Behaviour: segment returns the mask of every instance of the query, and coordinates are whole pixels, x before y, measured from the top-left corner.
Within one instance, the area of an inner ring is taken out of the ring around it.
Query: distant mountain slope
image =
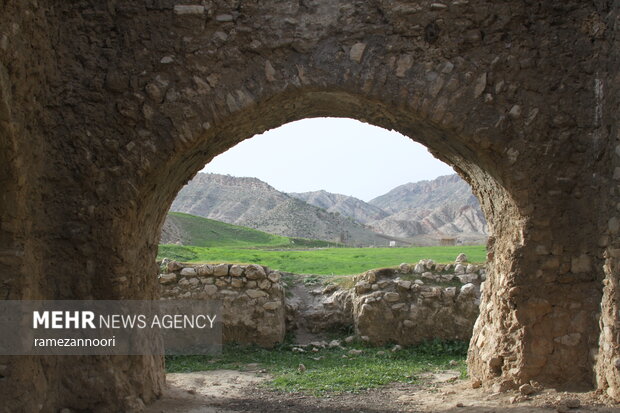
[[[160,238],[160,244],[177,244],[207,247],[226,246],[265,246],[270,245],[277,246],[290,244],[290,240],[285,237],[270,234],[253,229],[234,225],[188,214],[172,212],[167,215]]]
[[[412,237],[425,234],[432,234],[452,236],[461,234],[486,236],[487,230],[487,225],[478,201],[473,194],[469,185],[455,174],[436,178],[431,181],[424,181],[402,185],[377,198],[373,199],[369,203],[391,213],[388,217],[369,223],[375,231],[398,237]]]
[[[345,243],[349,245],[387,245],[387,240],[353,219],[323,210],[278,191],[267,184],[255,178],[240,178],[215,174],[206,174],[200,173],[181,190],[172,205],[171,211],[181,212],[252,228],[273,234],[290,237],[298,237]]]
[[[402,245],[423,243],[429,245],[436,244],[440,238],[455,237],[468,242],[485,242],[487,226],[479,205],[468,184],[456,175],[443,176],[434,180],[402,185],[367,203],[353,197],[321,191],[286,194],[255,178],[240,178],[215,174],[200,173],[181,190],[172,205],[171,211],[186,213],[255,229],[280,236],[308,238],[361,246],[386,246],[392,239]],[[183,241],[183,231],[175,220],[171,220],[164,230],[166,239]]]
[[[370,204],[379,208],[391,214],[397,213],[404,210],[422,208],[430,210],[449,204],[455,204],[460,206],[469,205],[480,208],[478,201],[473,194],[469,185],[456,174],[441,176],[433,180],[405,184],[397,187],[385,194],[369,201]]]
[[[308,204],[296,198],[290,198],[265,214],[254,222],[255,227],[270,233],[282,233],[288,236],[328,240],[343,243],[349,245],[358,245],[362,246],[375,245],[387,246],[386,239],[376,234],[353,219],[342,216]]]
[[[452,236],[464,233],[486,235],[486,222],[480,209],[470,205],[458,206],[450,204],[430,210],[419,208],[409,209],[393,214],[388,217],[370,224],[375,231],[397,237],[413,237],[417,235],[432,234]]]
[[[215,174],[198,173],[178,194],[171,207],[170,211],[181,212],[234,224],[253,227],[252,222],[263,214],[290,198],[285,194],[278,191],[266,183],[255,178],[244,178]]]
[[[288,195],[306,202],[311,205],[324,209],[330,212],[338,213],[351,218],[361,223],[366,224],[386,217],[390,215],[380,208],[374,206],[354,197],[332,193],[322,190],[317,191],[300,193],[289,193]]]

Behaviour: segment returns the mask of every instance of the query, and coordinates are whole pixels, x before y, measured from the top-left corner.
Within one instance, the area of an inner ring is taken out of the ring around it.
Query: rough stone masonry
[[[164,259],[160,265],[159,283],[161,299],[192,299],[217,300],[222,303],[222,319],[223,342],[262,346],[268,348],[283,343],[286,330],[294,331],[301,327],[315,334],[324,334],[339,330],[352,331],[372,344],[394,343],[409,345],[432,339],[457,340],[469,340],[478,314],[480,292],[485,275],[485,269],[471,264],[437,265],[431,260],[423,260],[414,267],[403,263],[398,270],[387,268],[368,271],[355,277],[356,284],[349,288],[327,281],[327,285],[305,286],[304,294],[296,294],[297,288],[285,289],[282,279],[283,273],[260,265],[218,264],[186,264]],[[291,277],[301,279],[300,275],[284,273],[291,283]]]
[[[210,159],[248,137],[297,119],[319,116],[349,117],[400,132],[425,145],[471,184],[489,222],[488,273],[469,353],[469,374],[484,384],[508,389],[532,380],[559,388],[597,388],[620,400],[620,237],[620,132],[618,125],[620,48],[617,40],[619,3],[614,1],[454,0],[436,1],[370,0],[303,0],[105,1],[3,0],[0,4],[0,210],[0,296],[5,299],[147,299],[157,297],[155,258],[160,227],[176,192]],[[0,397],[5,411],[55,411],[62,408],[101,411],[136,411],[160,395],[165,376],[161,357],[0,357]]]

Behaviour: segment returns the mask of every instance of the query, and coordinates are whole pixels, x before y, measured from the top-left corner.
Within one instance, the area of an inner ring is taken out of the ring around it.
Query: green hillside
[[[484,246],[413,247],[397,248],[324,248],[304,250],[283,250],[223,248],[210,248],[190,246],[166,245],[160,245],[158,259],[165,257],[185,262],[232,263],[254,263],[268,266],[274,269],[303,274],[339,275],[356,274],[373,268],[398,266],[402,262],[415,263],[422,259],[430,258],[440,263],[446,263],[453,262],[457,255],[462,252],[468,255],[470,262],[481,263],[485,261],[486,250]]]
[[[267,247],[274,248],[319,247],[334,246],[335,244],[323,241],[292,238],[270,234],[257,230],[183,213],[175,212],[169,212],[168,221],[179,229],[182,234],[183,244],[201,247],[226,247],[249,248],[263,248]]]
[[[403,262],[414,263],[421,259],[430,258],[443,263],[452,262],[459,253],[463,252],[467,254],[471,262],[484,262],[486,252],[484,246],[420,247],[398,248],[328,248],[343,246],[323,241],[284,237],[270,234],[256,230],[182,213],[169,213],[168,220],[181,232],[184,245],[163,244],[159,246],[158,259],[168,258],[184,262],[239,263],[253,263],[265,265],[284,271],[309,274],[337,275],[356,274],[372,268],[396,266]]]

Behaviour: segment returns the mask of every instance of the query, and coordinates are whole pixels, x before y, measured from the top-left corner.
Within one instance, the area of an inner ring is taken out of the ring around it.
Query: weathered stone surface
[[[279,281],[273,282],[267,279],[256,281],[249,281],[242,274],[238,265],[221,264],[220,266],[210,267],[209,275],[188,278],[184,277],[176,281],[177,275],[173,273],[169,274],[170,281],[166,284],[160,284],[161,299],[213,299],[218,300],[222,303],[223,339],[224,343],[233,342],[247,344],[255,344],[265,347],[271,347],[283,341],[285,328],[284,290]],[[265,311],[269,311],[269,316],[265,317]],[[197,267],[198,273],[202,266]],[[226,270],[230,267],[231,274]]]
[[[238,265],[231,265],[229,269],[229,275],[230,275],[234,277],[238,277],[242,276],[244,272],[244,268],[242,266]]]
[[[271,301],[264,304],[263,307],[266,310],[272,311],[277,309],[281,307],[281,302],[275,301]]]
[[[519,387],[519,391],[522,395],[526,395],[526,396],[534,393],[535,391],[533,387],[528,383],[527,383],[525,384],[524,384]]]
[[[425,265],[420,263],[419,263],[415,265],[413,272],[416,273],[420,274],[426,271]]]
[[[359,281],[361,282],[356,283],[355,288],[356,292],[359,294],[365,293],[366,292],[371,291],[371,284],[368,283],[363,281]]]
[[[254,298],[267,297],[268,295],[267,293],[261,290],[251,289],[250,289],[246,291],[246,293],[250,298]]]
[[[405,263],[401,263],[399,267],[400,272],[404,274],[407,274],[411,272],[411,268],[409,264]]]
[[[174,194],[208,161],[242,140],[293,119],[316,116],[350,117],[407,133],[454,167],[471,183],[489,222],[488,273],[468,360],[470,377],[487,385],[538,381],[547,386],[592,386],[592,376],[601,390],[620,400],[620,378],[613,362],[620,357],[619,326],[620,194],[612,173],[619,166],[618,145],[618,75],[620,52],[614,43],[620,6],[613,2],[538,2],[532,24],[532,8],[520,1],[440,2],[445,8],[425,4],[413,13],[402,13],[412,2],[378,1],[315,2],[292,13],[282,2],[206,2],[214,15],[178,16],[171,2],[42,2],[6,1],[0,19],[0,97],[0,177],[3,182],[1,244],[0,290],[7,299],[152,299],[158,288],[155,264],[159,228]],[[78,410],[129,411],[138,398],[148,403],[160,395],[165,378],[160,357],[122,357],[75,360],[23,357],[0,360],[11,367],[0,392],[6,411],[56,411],[65,406],[79,406]],[[438,64],[448,58],[454,63],[449,82],[437,88]],[[350,59],[348,47],[357,43],[367,44],[360,63]],[[488,361],[499,354],[509,354],[499,372],[490,370]],[[194,76],[204,76],[211,89],[207,94],[197,93]],[[580,332],[572,325],[573,303],[581,303]],[[554,340],[577,332],[582,337],[574,347]],[[272,82],[265,75],[266,59],[279,71]],[[549,302],[551,311],[540,314],[535,307],[540,298]],[[545,244],[549,255],[536,254],[536,246]],[[520,116],[509,115],[516,104],[521,108]],[[589,268],[580,258],[584,254],[590,257]],[[21,372],[33,372],[26,381]],[[36,382],[38,391],[27,393]]]
[[[266,275],[264,270],[262,266],[254,264],[251,264],[246,267],[245,273],[246,277],[250,280],[259,280],[265,278]]]
[[[234,18],[231,14],[218,14],[215,18],[216,21],[219,22],[231,22],[235,19]]]
[[[389,293],[385,293],[384,298],[386,301],[391,302],[395,302],[399,300],[400,298],[400,294],[395,292],[387,292]]]
[[[205,285],[204,290],[204,291],[208,296],[212,296],[217,293],[218,289],[218,287],[214,285]]]
[[[397,77],[401,78],[405,77],[405,76],[407,72],[413,65],[413,56],[408,54],[402,56],[398,59],[395,74]]]
[[[402,280],[398,282],[399,287],[403,289],[407,290],[411,288],[412,282],[407,280]]]
[[[168,272],[172,272],[180,270],[183,268],[182,264],[181,264],[176,261],[172,261],[167,264],[167,266]]]
[[[358,63],[360,63],[362,59],[364,51],[366,47],[366,43],[355,43],[351,48],[349,53],[350,59]]]
[[[258,282],[258,287],[263,290],[267,290],[270,289],[272,284],[271,283],[268,279],[265,279]]]
[[[271,282],[276,283],[280,281],[281,277],[281,273],[277,271],[273,271],[268,274],[268,278]]]
[[[355,287],[355,294],[351,295],[352,305],[352,317],[357,333],[368,337],[369,342],[379,344],[394,342],[401,344],[411,344],[432,338],[455,339],[469,339],[478,313],[479,293],[474,284],[467,284],[458,289],[454,287],[443,287],[432,284],[442,281],[442,274],[426,271],[429,285],[421,286],[419,280],[414,283],[396,278],[391,281],[382,279],[372,286],[377,286],[378,290]],[[393,278],[401,271],[393,271]],[[348,307],[341,305],[341,311]]]
[[[218,264],[213,267],[213,275],[217,277],[220,277],[229,275],[229,265],[227,264]]]
[[[197,275],[197,273],[195,269],[191,267],[186,267],[182,269],[180,273],[181,276],[189,276],[189,277]]]
[[[213,275],[213,270],[214,272],[213,266],[212,266],[208,264],[204,264],[197,267],[196,266],[197,274],[200,276],[209,276]]]
[[[205,12],[205,7],[201,5],[176,5],[175,4],[174,9],[175,14],[180,15],[203,15]]]
[[[231,280],[231,286],[234,288],[241,288],[244,286],[244,282],[243,279],[236,277]]]
[[[466,274],[461,274],[457,275],[457,276],[461,283],[468,284],[466,283],[471,283],[475,281],[479,278],[478,274],[473,273],[470,273]]]
[[[175,283],[177,280],[177,275],[174,273],[170,273],[166,274],[163,274],[159,276],[159,282],[162,284],[166,284]]]

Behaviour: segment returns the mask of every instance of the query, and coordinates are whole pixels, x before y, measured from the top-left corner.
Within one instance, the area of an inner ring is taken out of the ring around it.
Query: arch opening
[[[163,298],[217,299],[223,302],[224,351],[232,344],[282,346],[285,332],[297,352],[314,343],[345,343],[344,337],[355,335],[380,348],[390,343],[409,346],[432,340],[469,341],[478,310],[480,284],[484,277],[486,222],[470,187],[445,164],[433,158],[424,147],[399,134],[349,119],[317,118],[293,122],[242,142],[214,159],[185,186],[177,196],[166,219],[159,248],[160,286]],[[372,305],[372,298],[385,294],[386,301]],[[454,244],[440,249],[436,248],[448,239]],[[181,361],[169,359],[172,371]],[[256,264],[266,273],[257,277]]]
[[[9,5],[6,20],[10,23],[1,43],[0,123],[7,194],[0,203],[7,216],[1,226],[5,272],[3,291],[12,297],[122,299],[157,297],[155,259],[160,231],[167,210],[178,190],[211,158],[250,136],[293,120],[321,116],[349,117],[397,130],[423,143],[471,183],[492,226],[489,247],[489,277],[469,354],[470,377],[503,390],[534,381],[550,387],[591,387],[594,361],[598,351],[597,385],[618,400],[618,233],[616,168],[616,87],[612,24],[618,9],[579,2],[562,7],[543,3],[534,11],[520,2],[430,4],[404,14],[400,2],[318,2],[309,6],[267,1],[185,6],[164,2],[118,5]],[[26,357],[0,360],[1,392],[11,409],[84,410],[105,406],[113,410],[136,410],[159,394],[163,381],[161,362],[145,357],[107,357],[75,359]],[[32,394],[31,372],[40,391]]]
[[[352,118],[388,129],[393,129],[425,145],[437,157],[453,167],[472,187],[489,222],[488,266],[489,278],[482,299],[483,311],[476,324],[469,352],[469,369],[472,377],[487,382],[501,382],[505,388],[516,387],[534,378],[548,385],[575,387],[591,385],[592,375],[591,351],[597,328],[581,326],[577,328],[593,331],[585,332],[577,346],[569,348],[558,345],[557,332],[545,333],[536,324],[553,322],[556,317],[569,318],[568,301],[575,299],[570,285],[544,284],[544,288],[535,280],[556,271],[552,264],[543,264],[550,259],[545,256],[534,256],[529,252],[540,248],[540,230],[537,225],[536,210],[532,208],[533,194],[523,188],[524,171],[512,170],[513,159],[498,152],[485,132],[472,136],[449,124],[439,124],[398,104],[387,104],[349,93],[307,90],[281,94],[233,113],[227,120],[209,126],[200,139],[184,142],[184,149],[176,150],[159,171],[160,178],[155,178],[154,184],[166,186],[150,190],[142,212],[159,225],[150,234],[152,249],[149,256],[154,257],[159,233],[167,208],[182,185],[216,155],[257,133],[302,118],[330,116]],[[539,308],[535,305],[537,296],[551,307],[553,311],[539,313]],[[540,339],[550,350],[541,355],[536,347]],[[578,365],[568,363],[576,357],[584,361]],[[528,321],[521,318],[530,312],[534,313]],[[536,339],[529,338],[536,329]],[[585,309],[583,314],[595,314]],[[567,331],[574,329],[567,325]],[[598,285],[592,289],[600,290]]]

